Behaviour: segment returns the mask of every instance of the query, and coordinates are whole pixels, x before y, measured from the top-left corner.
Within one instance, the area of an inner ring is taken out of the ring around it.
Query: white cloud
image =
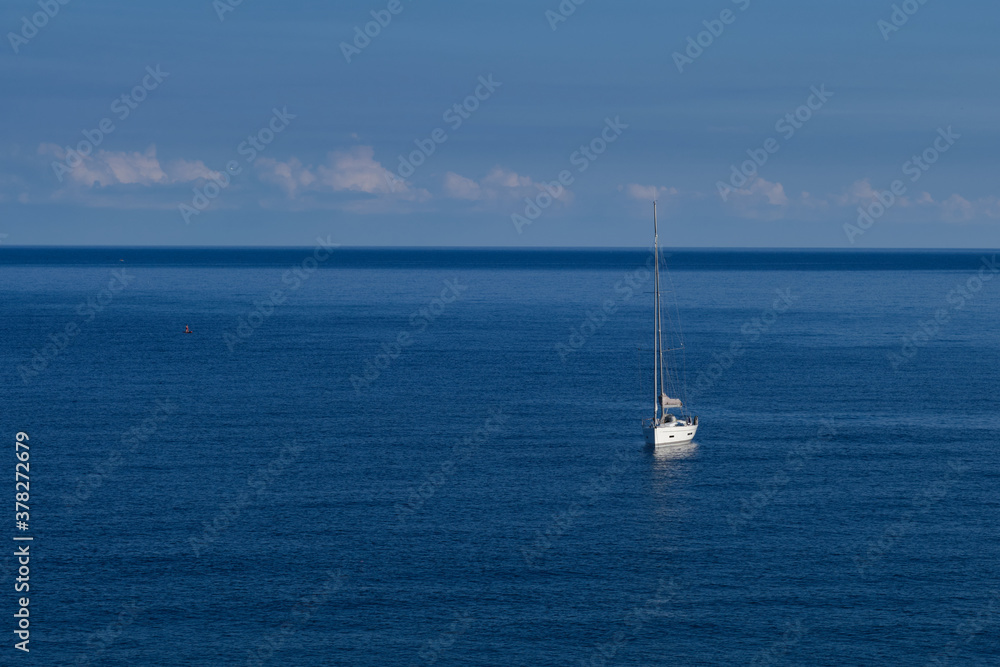
[[[912,196],[905,195],[896,197],[893,206],[901,208],[911,208],[924,211],[923,217],[914,219],[950,222],[964,222],[987,218],[1000,218],[1000,199],[992,196],[971,200],[956,193],[943,200],[937,200],[928,192],[924,191]],[[880,199],[880,192],[874,188],[866,178],[852,183],[842,194],[833,196],[832,200],[842,206],[868,206]],[[910,213],[911,219],[917,213]]]
[[[803,191],[799,203],[808,209],[829,209],[830,203],[827,199],[814,197],[809,192]]]
[[[789,200],[781,183],[770,182],[758,176],[748,187],[732,190],[728,195],[728,200],[732,207],[742,216],[755,219],[775,219],[783,217],[789,204]]]
[[[842,206],[867,206],[879,200],[881,193],[873,187],[868,178],[853,182],[842,194],[832,196],[832,200]],[[915,200],[905,195],[898,197],[894,196],[894,206],[906,207],[917,206],[925,206],[935,204],[929,193],[923,192]]]
[[[647,202],[664,198],[676,197],[680,193],[676,188],[661,186],[648,186],[637,184],[630,184],[624,187],[627,195],[634,199]]]
[[[328,164],[319,166],[317,170],[320,183],[334,191],[349,191],[373,194],[388,194],[391,190],[390,185],[385,176],[385,168],[374,159],[374,149],[369,146],[359,146],[347,152],[333,152],[328,155]]]
[[[976,208],[972,202],[957,194],[953,195],[941,203],[941,207],[943,216],[946,221],[955,222],[967,221],[976,217]]]
[[[449,172],[445,175],[444,182],[444,188],[446,196],[457,199],[474,200],[479,200],[482,196],[482,188],[476,181],[462,176],[453,172]]]
[[[766,199],[768,203],[774,206],[785,206],[789,203],[782,184],[769,182],[762,178],[757,178],[748,190],[748,196],[762,196]]]
[[[102,186],[117,184],[134,184],[147,185],[167,183],[169,179],[166,173],[162,168],[155,154],[155,147],[151,146],[143,153],[109,153],[105,151],[98,151],[97,155],[85,163],[77,174],[94,174],[93,179],[98,181]]]
[[[100,150],[86,157],[75,167],[66,167],[67,171],[57,172],[70,182],[88,187],[96,185],[104,187],[116,185],[138,185],[147,186],[183,183],[210,178],[221,178],[221,174],[209,169],[202,161],[175,160],[163,166],[157,157],[155,145],[151,145],[143,152],[123,152]],[[38,152],[43,155],[50,155],[60,162],[66,165],[66,154],[63,148],[53,144],[41,144]]]
[[[542,192],[549,192],[544,183],[498,166],[492,169],[480,182],[452,172],[446,173],[444,179],[444,189],[446,196],[455,199],[483,202],[506,202],[527,197],[533,197]],[[559,186],[558,195],[553,198],[566,204],[572,200],[572,195],[566,188]]]
[[[483,180],[483,183],[488,189],[500,192],[504,190],[511,190],[529,188],[535,188],[534,181],[529,177],[525,176],[521,176],[514,172],[498,166],[492,169]]]
[[[834,197],[834,199],[839,205],[848,206],[871,203],[877,199],[877,193],[868,179],[863,179],[854,182],[841,194]]]
[[[295,198],[299,192],[313,184],[316,180],[315,174],[303,166],[300,160],[294,157],[283,163],[270,158],[260,158],[256,164],[259,177],[261,181],[275,185],[281,188],[289,198]]]
[[[296,157],[283,162],[268,158],[260,158],[256,164],[259,178],[263,182],[279,186],[289,198],[294,199],[306,192],[360,193],[410,201],[424,201],[430,198],[430,193],[422,189],[416,189],[407,182],[394,177],[374,157],[374,149],[369,146],[358,146],[346,151],[337,151],[329,153],[325,162],[317,166],[306,166]]]
[[[221,179],[221,173],[210,169],[201,161],[188,161],[181,159],[170,161],[166,167],[166,171],[171,182],[190,182],[202,179]]]

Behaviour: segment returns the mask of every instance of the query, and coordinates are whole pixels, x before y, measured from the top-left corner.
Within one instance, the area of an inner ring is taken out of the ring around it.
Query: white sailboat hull
[[[662,446],[683,445],[691,443],[695,436],[698,426],[690,424],[676,422],[654,426],[645,423],[643,428],[646,444],[654,446]]]

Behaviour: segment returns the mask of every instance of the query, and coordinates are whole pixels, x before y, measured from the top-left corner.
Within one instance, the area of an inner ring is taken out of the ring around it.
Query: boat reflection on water
[[[647,445],[646,450],[653,455],[654,460],[659,463],[692,458],[695,454],[698,448],[698,443],[693,442],[682,445],[672,446],[657,446]]]
[[[688,479],[692,473],[692,461],[698,453],[698,444],[693,442],[683,445],[662,446],[658,447],[646,446],[646,452],[651,458],[652,464],[649,471],[651,509],[661,518],[685,516],[689,511],[688,502],[682,489],[689,488]]]

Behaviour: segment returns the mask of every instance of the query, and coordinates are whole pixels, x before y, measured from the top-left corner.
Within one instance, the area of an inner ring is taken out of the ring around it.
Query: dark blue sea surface
[[[90,249],[0,248],[0,364],[3,386],[0,432],[7,441],[8,547],[3,558],[4,665],[994,665],[1000,663],[1000,335],[1000,279],[993,252],[676,251],[667,285],[681,317],[689,403],[701,420],[695,445],[667,453],[646,450],[639,423],[651,410],[652,285],[645,251],[333,250]],[[15,433],[30,434],[30,530],[15,529]],[[15,593],[16,562],[12,537],[31,535],[30,593]],[[17,597],[30,596],[30,655],[14,650]]]

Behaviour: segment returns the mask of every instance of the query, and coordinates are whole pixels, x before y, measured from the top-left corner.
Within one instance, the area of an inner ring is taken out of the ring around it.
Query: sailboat
[[[655,259],[654,282],[654,304],[655,308],[654,321],[654,409],[652,418],[645,418],[642,423],[643,432],[647,444],[656,447],[690,444],[698,430],[698,417],[687,414],[680,399],[667,396],[666,387],[670,378],[664,362],[662,335],[662,318],[660,292],[660,255],[659,251],[656,206],[655,200],[653,204],[654,220],[654,249]],[[680,410],[680,416],[676,415],[670,410]]]

